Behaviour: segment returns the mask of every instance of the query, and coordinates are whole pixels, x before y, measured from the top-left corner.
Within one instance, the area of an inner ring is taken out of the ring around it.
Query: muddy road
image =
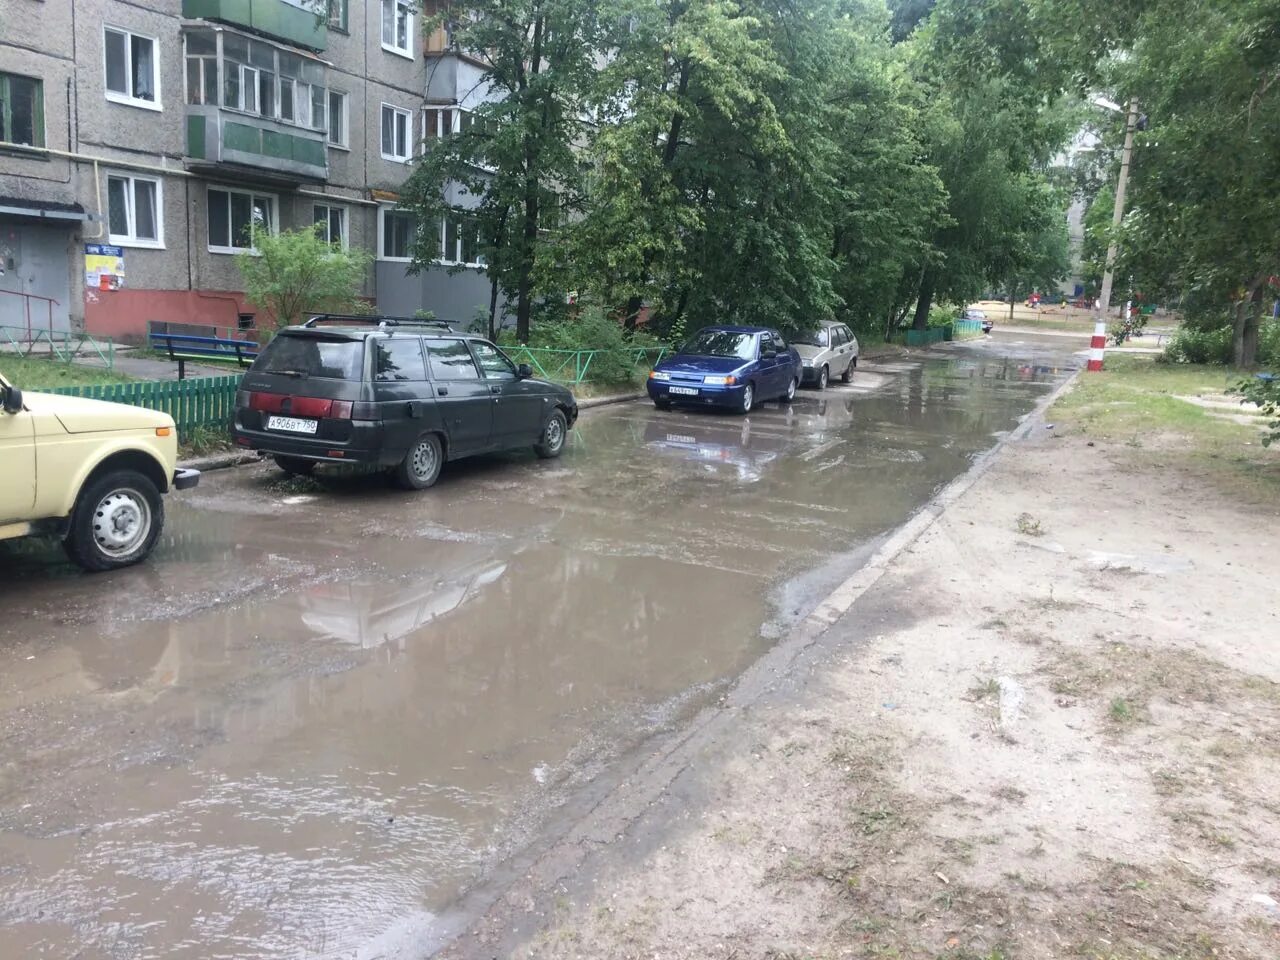
[[[169,499],[165,538],[148,565],[108,575],[79,575],[52,545],[0,543],[0,957],[371,957],[413,954],[432,937],[434,919],[491,868],[534,837],[554,811],[619,755],[711,699],[857,563],[860,555],[1015,424],[1076,362],[1062,345],[989,340],[918,360],[864,364],[851,386],[801,394],[790,407],[771,403],[747,416],[655,411],[639,401],[585,413],[562,460],[505,455],[452,465],[432,492],[406,495],[371,477],[289,482],[267,465],[207,474],[196,491]]]

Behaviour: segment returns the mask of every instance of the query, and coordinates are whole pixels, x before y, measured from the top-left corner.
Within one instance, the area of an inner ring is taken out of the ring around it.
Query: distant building
[[[480,69],[449,49],[447,34],[422,39],[419,4],[393,0],[273,0],[0,0],[0,325],[85,330],[106,336],[141,335],[150,319],[225,326],[254,326],[257,308],[245,302],[233,254],[252,246],[254,234],[317,223],[333,241],[366,249],[377,255],[362,292],[388,311],[433,310],[444,318],[463,321],[488,305],[489,284],[460,223],[440,223],[441,263],[411,277],[406,272],[410,223],[394,206],[411,158],[433,137],[465,121]],[[473,263],[450,277],[446,265],[468,260]]]

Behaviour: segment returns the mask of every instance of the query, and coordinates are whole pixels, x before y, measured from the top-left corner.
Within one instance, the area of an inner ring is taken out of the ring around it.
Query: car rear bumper
[[[722,386],[702,384],[685,384],[651,380],[647,381],[647,393],[652,400],[675,404],[701,406],[734,406],[741,405],[745,384]],[[696,395],[671,393],[671,387],[697,390]]]
[[[237,415],[231,431],[233,442],[239,447],[270,455],[280,455],[321,462],[346,463],[380,466],[391,466],[403,459],[405,452],[385,449],[382,443],[383,433],[381,423],[374,421],[351,421],[350,436],[344,440],[247,428]]]
[[[179,468],[175,470],[172,481],[172,487],[177,490],[184,490],[192,488],[198,485],[200,478],[200,473],[197,469]]]

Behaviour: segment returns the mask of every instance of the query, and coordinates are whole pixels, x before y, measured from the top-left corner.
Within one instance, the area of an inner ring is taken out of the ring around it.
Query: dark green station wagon
[[[577,401],[566,387],[534,379],[527,364],[515,365],[500,348],[478,336],[453,330],[447,323],[407,318],[322,315],[278,333],[243,378],[238,391],[232,433],[236,445],[272,455],[279,466],[289,473],[307,473],[318,463],[357,463],[386,469],[399,485],[418,490],[434,485],[445,462],[477,454],[531,447],[543,458],[559,456],[578,414]]]

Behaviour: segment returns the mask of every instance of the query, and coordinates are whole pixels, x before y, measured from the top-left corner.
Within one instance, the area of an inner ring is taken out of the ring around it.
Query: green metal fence
[[[139,406],[164,412],[173,417],[180,433],[199,427],[227,427],[233,414],[235,394],[240,381],[240,375],[232,375],[173,381],[152,381],[60,387],[44,391],[56,394],[83,397]]]
[[[67,364],[78,358],[97,356],[107,370],[114,368],[114,341],[110,338],[99,340],[87,334],[56,331],[28,330],[22,327],[0,326],[0,350],[26,357],[35,356],[49,356]]]
[[[621,361],[621,367],[633,379],[660,361],[667,351],[667,347],[577,350],[529,347],[520,345],[504,345],[503,349],[514,363],[528,363],[539,378],[565,383],[576,386],[588,382],[599,382],[607,371],[612,371],[616,376],[603,378],[615,380],[619,365],[615,361]]]
[[[982,322],[978,320],[957,319],[951,323],[952,333],[949,339],[957,340],[970,338],[982,335]]]

